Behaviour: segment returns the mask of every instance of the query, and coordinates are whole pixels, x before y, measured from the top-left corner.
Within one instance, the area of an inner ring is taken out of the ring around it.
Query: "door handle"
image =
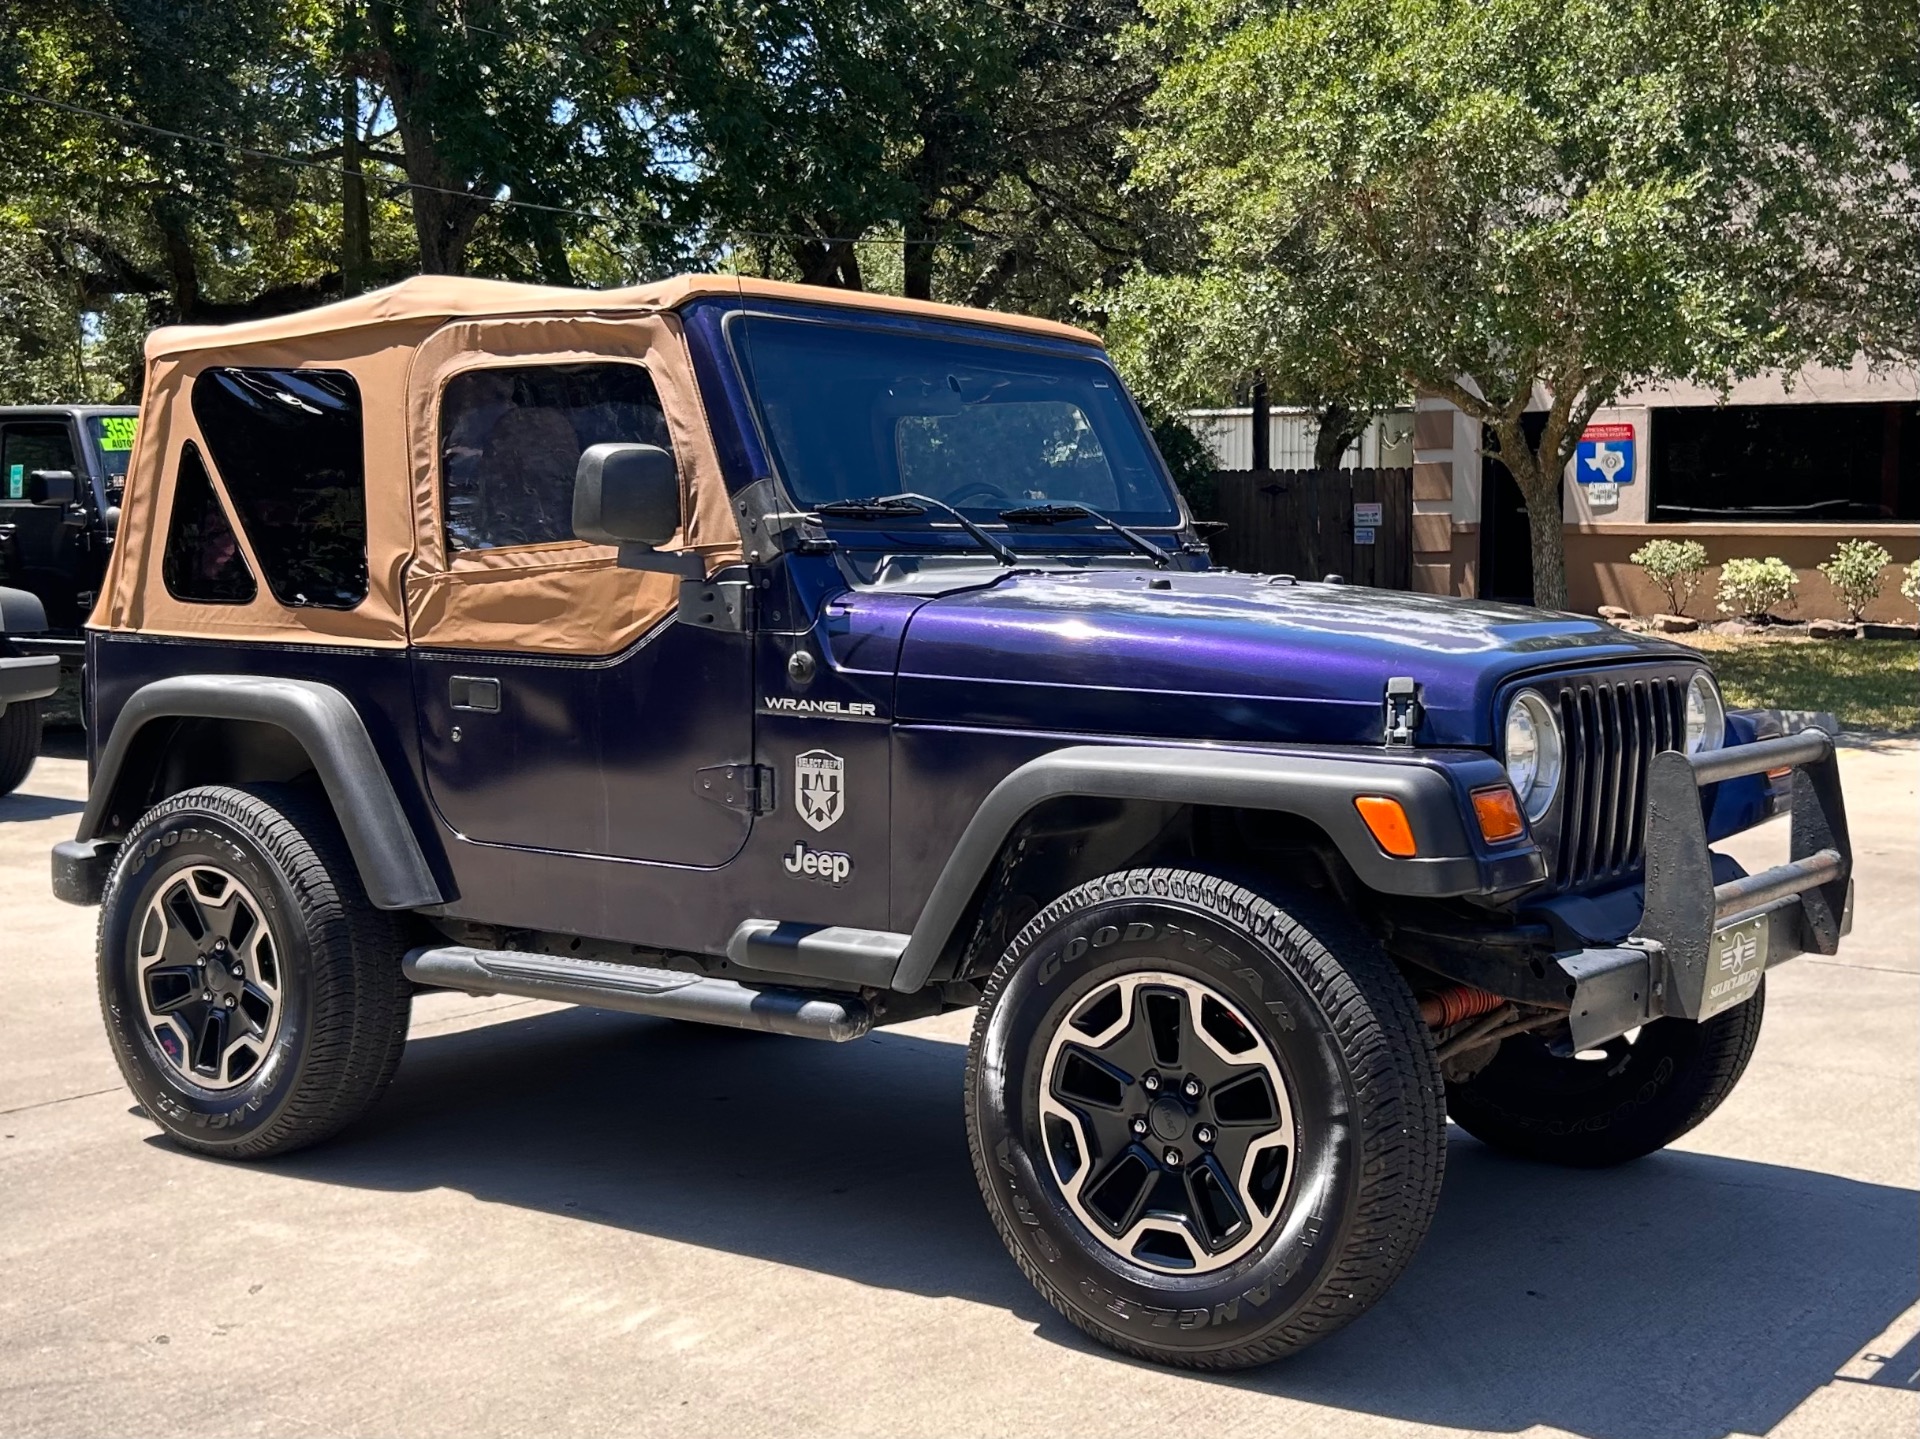
[[[500,683],[497,678],[455,675],[450,678],[450,704],[453,709],[473,712],[496,713],[500,711]]]

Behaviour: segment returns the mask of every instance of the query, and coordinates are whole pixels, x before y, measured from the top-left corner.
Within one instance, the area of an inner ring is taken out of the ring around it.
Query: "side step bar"
[[[403,972],[416,983],[480,994],[501,993],[834,1042],[856,1040],[871,1028],[872,1014],[858,997],[786,990],[758,990],[731,981],[656,968],[541,954],[447,946],[411,950],[403,960]]]

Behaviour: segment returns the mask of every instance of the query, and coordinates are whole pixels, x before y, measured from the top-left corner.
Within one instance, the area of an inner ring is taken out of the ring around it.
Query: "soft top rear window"
[[[225,486],[273,595],[285,606],[353,609],[366,597],[368,582],[364,461],[360,396],[354,379],[346,372],[318,369],[221,368],[204,371],[192,386],[192,408],[217,474]]]

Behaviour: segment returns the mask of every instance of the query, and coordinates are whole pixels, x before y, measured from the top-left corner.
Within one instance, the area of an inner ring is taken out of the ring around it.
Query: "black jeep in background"
[[[110,554],[138,413],[132,406],[0,406],[0,795],[21,783],[38,752],[41,701],[58,690],[60,667],[79,668],[84,650],[81,630],[92,607]]]

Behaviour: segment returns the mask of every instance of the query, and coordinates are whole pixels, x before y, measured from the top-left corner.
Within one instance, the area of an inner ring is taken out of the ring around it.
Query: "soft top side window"
[[[449,379],[442,398],[439,429],[444,520],[449,552],[572,541],[572,492],[578,458],[588,446],[605,442],[648,443],[672,451],[665,416],[654,383],[643,366],[629,362],[489,367],[465,371]]]
[[[188,440],[183,447],[176,478],[161,573],[167,590],[175,598],[186,602],[243,604],[257,597],[256,582],[196,445]]]
[[[238,525],[248,536],[274,597],[286,606],[353,609],[366,597],[368,582],[366,500],[360,395],[351,374],[335,370],[223,368],[203,371],[194,382],[191,407],[215,467],[236,508]]]

